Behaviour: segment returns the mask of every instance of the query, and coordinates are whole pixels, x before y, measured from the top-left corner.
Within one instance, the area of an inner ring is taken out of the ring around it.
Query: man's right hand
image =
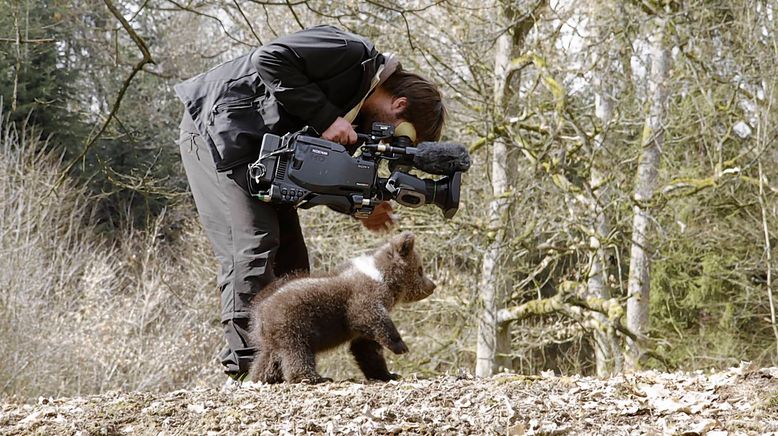
[[[357,140],[357,135],[349,121],[339,116],[321,135],[322,138],[331,141],[339,143],[343,145],[355,144]]]

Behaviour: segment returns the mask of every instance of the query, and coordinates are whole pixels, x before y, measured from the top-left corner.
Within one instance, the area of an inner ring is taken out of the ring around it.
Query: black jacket
[[[184,103],[197,129],[210,146],[218,171],[223,171],[256,160],[263,135],[269,132],[280,134],[298,130],[308,124],[321,134],[337,117],[345,114],[368,93],[371,80],[384,59],[371,42],[357,35],[329,26],[318,26],[279,38],[240,57],[222,64],[175,86],[176,94]]]

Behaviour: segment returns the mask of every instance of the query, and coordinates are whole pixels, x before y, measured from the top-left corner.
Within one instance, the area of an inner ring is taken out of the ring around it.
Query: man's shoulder
[[[279,44],[286,45],[290,43],[314,43],[317,41],[325,42],[335,40],[359,44],[365,47],[370,53],[374,48],[374,44],[367,38],[358,34],[351,32],[329,24],[320,24],[280,37],[269,44]]]
[[[330,24],[320,24],[318,25],[309,27],[294,33],[311,32],[316,33],[333,34],[350,38],[357,39],[365,39],[359,35]]]

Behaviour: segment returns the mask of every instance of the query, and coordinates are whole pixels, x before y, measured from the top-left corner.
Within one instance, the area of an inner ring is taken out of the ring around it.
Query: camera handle
[[[321,205],[327,206],[340,213],[351,215],[357,218],[364,218],[370,215],[373,211],[376,205],[382,202],[382,200],[374,200],[357,194],[353,194],[347,197],[336,195],[313,195],[298,206],[302,209],[307,209]]]

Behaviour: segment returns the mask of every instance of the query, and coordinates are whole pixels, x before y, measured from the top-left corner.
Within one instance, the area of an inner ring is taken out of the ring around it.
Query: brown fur
[[[272,383],[285,381],[317,383],[328,380],[316,373],[315,354],[350,341],[350,351],[367,379],[388,381],[398,377],[388,371],[382,350],[384,346],[398,355],[409,351],[388,314],[397,303],[418,301],[430,295],[435,287],[434,283],[424,275],[420,258],[414,248],[414,234],[406,232],[393,238],[369,257],[358,258],[340,268],[333,274],[315,277],[295,277],[286,279],[259,295],[253,306],[251,338],[258,350],[250,374],[251,380]],[[370,265],[371,261],[375,268],[364,267],[360,269],[355,265]],[[380,271],[382,281],[375,279]],[[364,271],[373,271],[372,277]]]

